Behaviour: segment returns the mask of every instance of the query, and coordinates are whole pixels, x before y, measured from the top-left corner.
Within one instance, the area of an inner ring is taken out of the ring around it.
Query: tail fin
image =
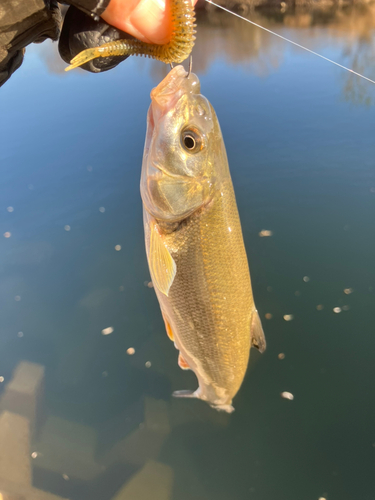
[[[225,412],[230,414],[231,413],[235,411],[234,407],[230,404],[226,404],[218,405],[211,404],[210,406],[214,409],[220,412]]]
[[[174,391],[173,394],[174,397],[183,398],[196,398],[201,399],[198,394],[199,388],[197,391],[183,390],[178,391]],[[212,408],[220,412],[232,413],[234,410],[234,408],[230,403],[226,404],[217,404],[211,403],[205,399],[204,399],[211,407]]]

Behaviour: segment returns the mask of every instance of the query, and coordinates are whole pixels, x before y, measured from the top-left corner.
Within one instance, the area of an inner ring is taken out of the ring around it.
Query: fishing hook
[[[189,62],[188,73],[186,77],[186,78],[190,78],[189,77],[192,71],[192,56],[190,53],[189,58]]]
[[[188,73],[186,77],[187,78],[189,78],[191,74],[192,70],[192,56],[190,53],[189,58],[189,60]],[[174,68],[172,61],[171,63],[169,63],[171,70]]]

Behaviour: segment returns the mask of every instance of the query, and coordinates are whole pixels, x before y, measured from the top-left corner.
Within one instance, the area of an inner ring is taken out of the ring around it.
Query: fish
[[[173,68],[164,79],[151,93],[151,103],[149,107],[140,186],[142,201],[146,252],[151,277],[168,335],[179,351],[178,363],[181,368],[193,370],[198,380],[198,389],[173,392],[173,396],[196,398],[206,401],[212,408],[230,413],[234,410],[231,402],[242,384],[248,365],[251,346],[264,353],[266,342],[260,318],[254,303],[249,268],[237,206],[224,143],[219,123],[212,105],[200,92],[200,82],[195,74],[186,72],[181,64]]]

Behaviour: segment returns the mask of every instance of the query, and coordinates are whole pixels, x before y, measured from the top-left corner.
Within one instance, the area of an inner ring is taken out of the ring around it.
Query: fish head
[[[200,94],[200,84],[197,76],[193,74],[188,75],[182,66],[175,66],[167,76],[151,93],[151,103],[148,114],[148,122],[141,177],[141,195],[146,210],[157,219],[170,222],[182,220],[210,201],[215,185],[217,174],[214,169],[216,157],[224,149],[219,125],[214,111],[208,100]]]

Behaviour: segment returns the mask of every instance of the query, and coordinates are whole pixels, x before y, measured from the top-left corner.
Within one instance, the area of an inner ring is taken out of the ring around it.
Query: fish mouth
[[[162,109],[169,108],[173,105],[175,100],[177,96],[179,97],[181,85],[181,79],[187,76],[187,74],[183,66],[179,65],[172,69],[167,76],[161,83],[151,91],[151,98],[153,106]]]
[[[189,93],[192,94],[200,94],[200,85],[198,77],[193,73],[187,78],[188,74],[182,65],[178,65],[173,68],[159,85],[152,90],[151,93],[152,108],[155,121],[159,119],[170,109],[175,105],[182,95]]]

